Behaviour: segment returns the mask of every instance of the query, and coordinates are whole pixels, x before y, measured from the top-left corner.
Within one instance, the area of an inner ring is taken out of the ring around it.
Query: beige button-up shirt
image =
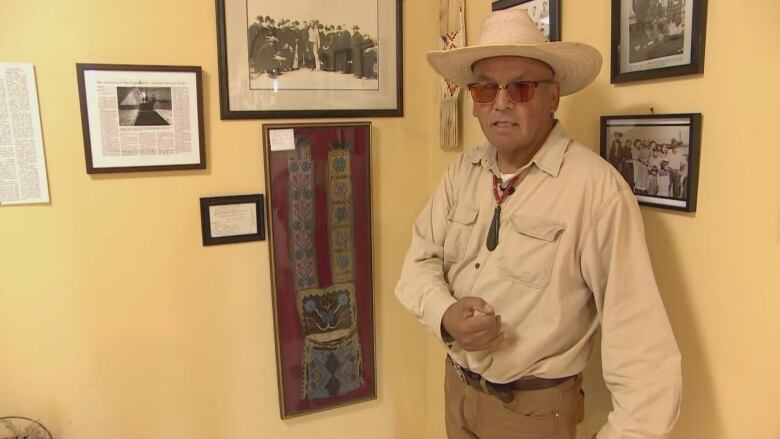
[[[428,203],[414,223],[411,243],[396,290],[397,297],[431,332],[441,339],[441,320],[446,309],[459,298],[472,295],[484,299],[500,314],[507,341],[493,350],[467,352],[455,343],[448,346],[451,357],[459,364],[498,384],[527,376],[554,378],[578,374],[584,370],[599,323],[602,328],[602,358],[604,379],[613,396],[614,410],[599,435],[599,439],[648,437],[669,431],[678,416],[681,388],[680,355],[656,285],[646,245],[643,224],[636,199],[619,173],[591,150],[569,138],[559,122],[531,161],[522,170],[515,192],[502,203],[499,244],[491,253],[485,243],[496,204],[492,191],[492,175],[500,175],[494,147],[489,145],[464,152],[445,172]]]

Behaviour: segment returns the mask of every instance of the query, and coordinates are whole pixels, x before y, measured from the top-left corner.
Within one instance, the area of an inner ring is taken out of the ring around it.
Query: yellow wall
[[[700,112],[704,115],[697,213],[686,214],[648,207],[641,207],[654,269],[683,357],[683,402],[680,420],[672,437],[682,439],[777,439],[780,435],[780,413],[776,395],[780,388],[780,343],[776,335],[780,333],[780,175],[780,151],[777,138],[777,102],[780,96],[776,82],[780,75],[780,32],[777,27],[780,5],[774,0],[760,0],[738,5],[732,2],[709,1],[705,75],[612,86],[609,82],[610,1],[563,1],[563,39],[592,43],[606,58],[600,78],[585,92],[563,99],[558,115],[572,136],[598,150],[600,115],[649,113],[650,106],[658,113]],[[443,352],[436,342],[429,341],[428,359],[428,438],[444,437],[441,392]],[[601,383],[598,352],[594,352],[592,365],[586,370],[587,416],[581,436],[605,422],[610,397]],[[480,24],[489,9],[488,1],[467,1],[468,42],[476,41]],[[429,187],[433,186],[441,171],[455,156],[429,148]],[[465,107],[464,138],[467,146],[482,141],[481,131],[470,113],[470,100]]]
[[[434,5],[426,2],[405,3],[406,117],[374,119],[372,160],[374,213],[376,337],[379,399],[288,421],[279,420],[267,242],[207,247],[200,245],[199,197],[265,192],[260,121],[220,121],[214,0],[136,0],[130,3],[102,0],[34,1],[0,0],[0,61],[32,62],[36,70],[52,204],[0,207],[0,416],[21,414],[41,419],[60,438],[339,438],[413,438],[423,420],[425,369],[410,361],[425,350],[425,339],[391,294],[408,240],[411,222],[426,194],[425,152],[431,142],[434,103],[431,72],[424,68],[424,40],[432,41],[431,18],[435,16]],[[77,62],[202,66],[208,170],[88,176],[85,170],[75,66]]]
[[[131,6],[101,0],[37,1],[0,0],[0,61],[35,63],[52,202],[48,205],[2,207],[0,215],[0,415],[21,414],[40,418],[61,438],[85,438],[427,438],[442,438],[442,350],[400,306],[391,294],[408,241],[410,224],[442,170],[456,155],[437,150],[436,81],[424,61],[423,52],[436,47],[438,1],[405,1],[405,118],[374,119],[373,174],[378,400],[287,421],[278,418],[267,242],[203,248],[200,242],[198,197],[265,192],[259,121],[219,121],[214,5],[212,0],[136,0]],[[685,391],[682,413],[675,439],[774,439],[780,436],[776,396],[779,387],[780,346],[774,335],[780,332],[780,183],[776,169],[780,159],[774,129],[780,60],[779,6],[771,0],[759,0],[744,9],[727,2],[710,2],[705,76],[610,86],[607,59],[601,77],[586,92],[564,99],[559,115],[573,136],[597,149],[599,115],[648,112],[701,112],[704,116],[698,212],[692,215],[642,207],[655,270],[683,354]],[[78,62],[202,65],[209,170],[198,171],[88,176],[85,172],[74,64]],[[563,1],[564,39],[587,41],[609,54],[609,1]],[[588,415],[583,433],[604,421],[610,400],[599,378],[598,354],[587,371]],[[466,22],[471,42],[489,6],[487,0],[469,0]],[[465,108],[463,135],[467,146],[481,141],[481,132]]]

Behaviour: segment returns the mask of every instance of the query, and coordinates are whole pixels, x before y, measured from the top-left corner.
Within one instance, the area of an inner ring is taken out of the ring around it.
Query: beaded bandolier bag
[[[441,78],[440,127],[440,141],[442,150],[454,150],[459,148],[460,144],[458,134],[459,104],[460,87]],[[464,0],[440,0],[440,8],[439,21],[440,35],[439,46],[443,51],[465,46]]]
[[[290,215],[290,244],[297,309],[304,337],[302,367],[302,399],[316,399],[342,395],[358,388],[363,384],[361,347],[357,331],[354,275],[354,248],[352,202],[352,185],[350,177],[350,154],[348,149],[333,144],[328,154],[327,174],[328,238],[332,285],[323,286],[318,279],[315,240],[315,172],[310,146],[303,142],[288,156],[289,183],[288,192]]]

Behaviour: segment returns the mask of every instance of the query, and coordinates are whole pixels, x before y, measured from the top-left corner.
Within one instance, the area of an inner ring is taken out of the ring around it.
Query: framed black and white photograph
[[[226,196],[201,198],[200,203],[202,238],[204,246],[265,240],[264,196],[260,194]]]
[[[706,29],[707,0],[612,0],[612,35],[611,82],[615,83],[692,74],[703,73]]]
[[[101,173],[197,169],[205,169],[206,165],[202,99],[202,73],[200,67],[96,64],[76,64],[87,174]]]
[[[403,116],[403,80],[401,0],[304,0],[288,1],[266,0],[217,0],[217,18],[221,119],[355,117]]]
[[[549,41],[561,41],[561,0],[493,0],[492,7],[493,11],[515,7],[527,10],[530,17],[536,23],[538,28],[544,33]]]
[[[702,115],[698,113],[687,114],[633,115],[601,116],[601,156],[612,164],[628,183],[640,204],[692,212],[696,210]]]

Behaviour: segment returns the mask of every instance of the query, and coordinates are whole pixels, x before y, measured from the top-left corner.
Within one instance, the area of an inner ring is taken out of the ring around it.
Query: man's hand
[[[442,326],[465,350],[470,351],[484,350],[496,346],[505,338],[501,328],[501,315],[496,315],[494,309],[481,298],[471,296],[462,298],[450,306],[445,312],[442,319]]]

